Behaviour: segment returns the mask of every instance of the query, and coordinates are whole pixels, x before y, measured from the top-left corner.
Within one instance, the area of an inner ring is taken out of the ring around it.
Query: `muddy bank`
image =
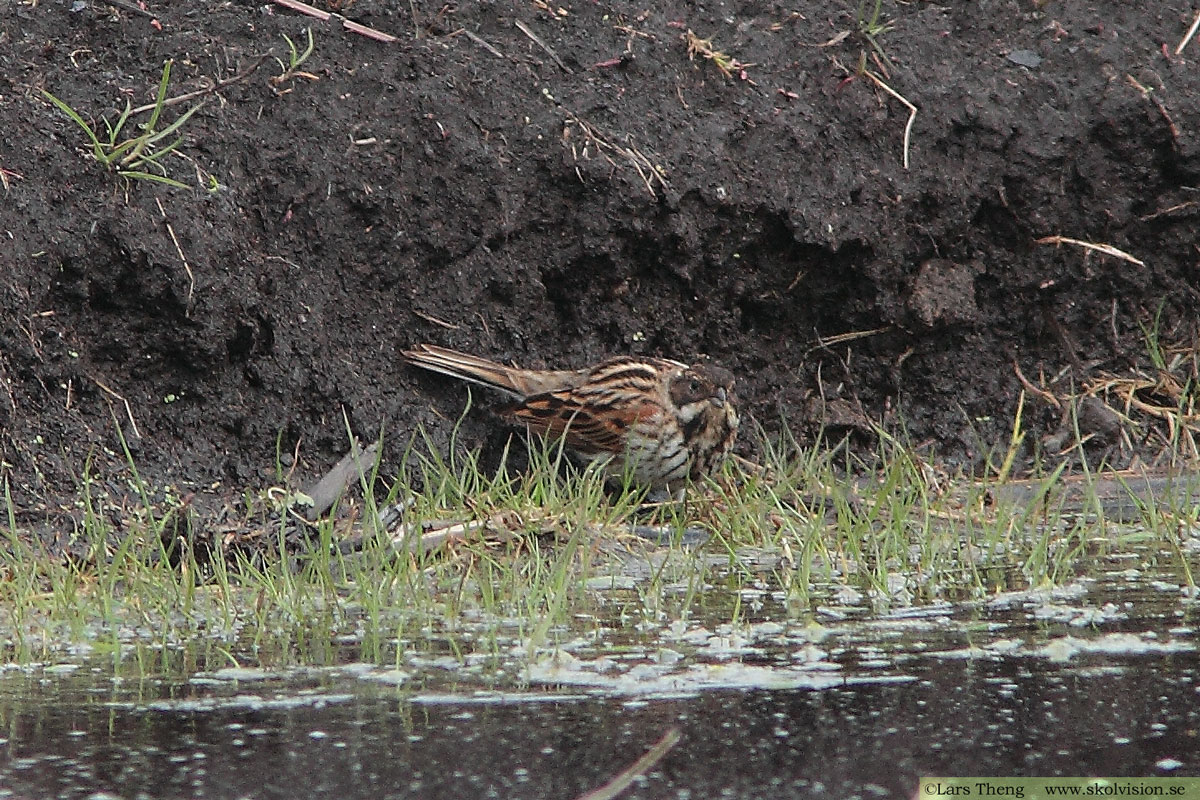
[[[383,43],[269,4],[210,2],[183,8],[150,1],[147,15],[97,2],[16,4],[0,20],[0,166],[5,174],[0,261],[0,456],[17,505],[29,509],[74,487],[90,452],[95,470],[123,469],[118,426],[145,477],[221,495],[277,481],[276,464],[304,479],[322,472],[345,450],[346,428],[372,439],[384,425],[393,436],[389,460],[422,422],[443,442],[464,395],[459,387],[403,368],[397,350],[427,340],[529,365],[578,365],[607,353],[708,354],[738,371],[747,413],[774,433],[784,417],[804,442],[822,425],[870,446],[869,421],[879,422],[959,463],[979,464],[985,444],[1006,440],[1023,386],[1013,364],[1035,385],[1062,394],[1098,375],[1148,368],[1147,326],[1165,343],[1195,344],[1200,260],[1195,234],[1200,216],[1200,42],[1174,53],[1194,15],[1183,2],[1150,8],[1115,2],[984,2],[961,7],[884,2],[877,26],[848,9],[803,12],[775,3],[649,3],[636,16],[608,3],[455,5],[353,1],[337,4],[346,16],[398,38]],[[46,88],[102,129],[126,105],[152,104],[164,63],[174,60],[169,96],[200,93],[163,111],[164,123],[202,102],[180,130],[184,141],[160,165],[187,190],[118,176],[95,161],[83,132],[40,93]],[[1162,446],[1153,436],[1121,439],[1101,412],[1092,447],[1121,461]],[[485,413],[466,419],[460,441],[497,450],[505,435]],[[1063,411],[1034,399],[1023,412],[1034,442],[1060,427]],[[284,79],[288,37],[302,46],[312,27],[314,53]],[[1136,261],[1070,244],[1037,243],[1052,235],[1113,246]],[[1150,386],[1136,398],[1168,406],[1173,398]],[[909,111],[883,84],[917,108],[905,148]]]

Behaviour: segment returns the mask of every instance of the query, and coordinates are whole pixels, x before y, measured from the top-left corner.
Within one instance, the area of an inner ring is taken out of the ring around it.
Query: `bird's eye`
[[[695,378],[692,378],[689,384],[689,390],[693,393],[698,393],[701,387],[699,380]]]

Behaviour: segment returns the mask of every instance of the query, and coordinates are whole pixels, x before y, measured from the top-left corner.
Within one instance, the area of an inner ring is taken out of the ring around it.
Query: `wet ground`
[[[328,667],[229,667],[230,652],[254,664],[253,648],[198,641],[185,648],[155,651],[127,641],[119,660],[98,653],[0,672],[0,797],[90,797],[97,790],[121,797],[573,798],[608,782],[673,728],[681,739],[623,798],[911,797],[921,775],[1200,775],[1200,602],[1170,554],[1145,551],[1085,564],[1079,579],[1059,589],[998,594],[981,603],[872,612],[862,597],[843,591],[811,615],[789,613],[779,588],[742,589],[739,615],[726,592],[715,592],[696,617],[630,620],[630,590],[597,591],[594,607],[535,647],[519,633],[520,621],[463,620],[453,633],[408,639],[386,667],[354,661],[355,640],[339,639]]]

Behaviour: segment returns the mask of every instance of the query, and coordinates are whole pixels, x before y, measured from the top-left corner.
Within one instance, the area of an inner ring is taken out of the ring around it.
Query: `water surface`
[[[674,727],[681,742],[622,796],[631,798],[910,797],[920,775],[1196,775],[1200,773],[1200,661],[1196,644],[1197,602],[1169,561],[1149,569],[1144,560],[1117,559],[1059,589],[1001,594],[979,602],[881,612],[851,595],[799,616],[771,586],[745,592],[734,615],[728,594],[698,605],[703,611],[688,618],[627,618],[630,587],[597,591],[595,607],[535,646],[514,627],[493,624],[477,637],[461,624],[453,637],[414,639],[384,666],[353,661],[320,667],[255,667],[247,649],[236,668],[209,643],[147,653],[128,647],[119,658],[94,654],[0,671],[0,797],[238,798],[574,798],[607,782]]]

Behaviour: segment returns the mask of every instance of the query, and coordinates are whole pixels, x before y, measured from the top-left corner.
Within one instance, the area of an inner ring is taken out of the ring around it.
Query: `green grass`
[[[291,75],[310,57],[313,52],[315,44],[311,28],[306,28],[307,44],[303,51],[299,49],[293,40],[285,34],[282,34],[289,48],[289,59],[286,64],[280,59],[276,58],[284,75]]]
[[[92,157],[106,168],[127,179],[152,181],[178,188],[188,188],[186,184],[169,177],[161,161],[166,156],[177,149],[184,139],[181,135],[176,136],[190,117],[203,106],[203,102],[189,108],[168,125],[159,129],[162,112],[166,105],[166,96],[173,60],[168,60],[164,64],[154,105],[150,108],[150,119],[139,126],[141,133],[128,137],[126,126],[135,111],[127,99],[125,109],[117,115],[114,123],[102,117],[103,133],[97,126],[86,121],[80,113],[60,98],[43,89],[41,93],[83,131],[92,149]]]
[[[871,0],[860,0],[855,19],[858,34],[888,67],[892,66],[880,43],[880,38],[894,27],[882,20],[882,0],[874,0],[871,6]],[[860,74],[865,68],[865,52],[860,58]]]
[[[79,481],[77,529],[66,558],[40,544],[38,534],[21,527],[5,482],[0,538],[0,657],[7,661],[37,660],[82,640],[115,657],[131,649],[156,664],[155,651],[201,640],[216,665],[366,662],[399,665],[410,650],[459,659],[486,656],[499,668],[515,645],[529,653],[599,629],[614,617],[633,637],[641,625],[686,619],[742,621],[757,613],[750,599],[757,593],[783,597],[780,613],[803,619],[844,592],[859,593],[874,610],[948,601],[979,601],[999,592],[1063,584],[1095,556],[1147,546],[1194,587],[1194,555],[1184,551],[1181,529],[1193,507],[1146,508],[1140,528],[1113,533],[1086,467],[1076,478],[1085,498],[1068,511],[1065,500],[1066,462],[1045,471],[1017,504],[989,501],[990,488],[959,478],[946,479],[907,444],[882,432],[873,457],[854,456],[846,445],[803,449],[785,434],[772,440],[759,431],[764,454],[759,469],[733,461],[681,503],[640,510],[643,496],[633,489],[607,490],[599,470],[573,468],[554,444],[533,445],[529,471],[483,470],[476,454],[459,446],[455,430],[447,449],[415,436],[396,476],[369,465],[360,499],[346,501],[365,533],[360,551],[342,552],[346,523],[326,520],[314,527],[304,548],[289,540],[290,512],[267,496],[246,496],[241,538],[212,535],[211,554],[195,544],[206,535],[176,490],[146,485],[126,451],[128,493],[141,501],[114,526],[112,510],[87,464]],[[484,523],[437,550],[414,547],[427,524]],[[657,547],[629,533],[634,522],[664,525],[676,543]],[[384,530],[380,509],[404,502],[407,536]],[[634,575],[630,588],[618,593],[597,593],[588,580],[609,575]],[[684,547],[679,540],[690,527],[712,534],[703,548]],[[1018,415],[1011,441],[1023,438]]]
[[[294,78],[303,77],[309,80],[318,80],[317,76],[309,72],[301,71],[300,67],[307,61],[314,51],[315,45],[312,29],[306,27],[307,45],[302,51],[293,40],[285,34],[282,35],[288,46],[288,60],[286,64],[282,59],[274,57],[281,70],[281,73],[269,79],[272,86],[278,87],[285,83],[290,83]],[[290,92],[290,88],[281,90],[276,88],[276,93],[281,95]]]

